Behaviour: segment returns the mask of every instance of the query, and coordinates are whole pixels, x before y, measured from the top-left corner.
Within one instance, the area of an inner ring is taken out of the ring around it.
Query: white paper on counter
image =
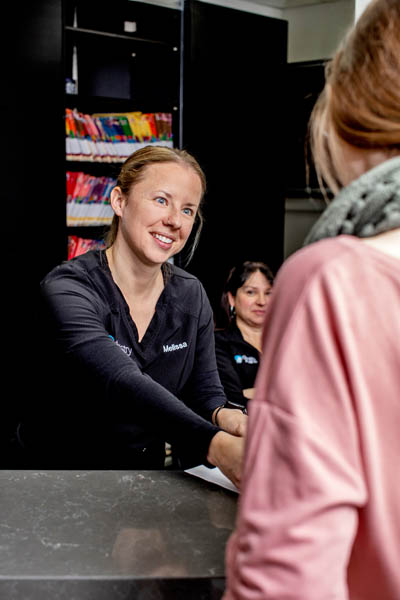
[[[198,466],[190,469],[186,469],[185,472],[221,486],[222,487],[238,493],[240,492],[237,487],[222,473],[218,467],[210,468],[203,465]]]

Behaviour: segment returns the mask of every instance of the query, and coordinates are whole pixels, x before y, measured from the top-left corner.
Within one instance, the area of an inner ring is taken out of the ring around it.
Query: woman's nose
[[[263,293],[259,293],[257,296],[256,301],[257,299],[257,304],[263,306],[265,305],[267,300],[264,294]]]
[[[171,227],[175,229],[180,229],[182,225],[181,218],[179,211],[172,209],[165,216],[164,220],[164,224]]]

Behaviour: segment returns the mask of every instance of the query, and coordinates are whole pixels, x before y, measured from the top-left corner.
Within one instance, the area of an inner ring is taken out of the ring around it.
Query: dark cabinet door
[[[242,260],[263,260],[275,271],[283,261],[283,236],[285,175],[284,154],[285,132],[285,104],[284,83],[287,47],[287,22],[271,18],[193,0],[187,0],[184,8],[183,147],[193,153],[204,168],[208,182],[208,190],[204,207],[205,225],[199,246],[192,261],[186,268],[202,280],[216,313],[224,280],[231,266]]]
[[[63,163],[65,150],[64,133],[64,110],[63,105],[64,83],[62,64],[62,0],[42,0],[31,3],[4,3],[3,23],[11,34],[2,36],[2,54],[1,134],[3,152],[1,198],[3,208],[8,206],[7,215],[3,212],[2,237],[3,260],[10,270],[9,281],[14,283],[18,292],[27,294],[28,288],[27,281],[31,278],[36,283],[54,264],[54,260],[62,260],[66,241],[60,226],[65,220],[65,206],[61,200],[65,195],[65,181]]]
[[[65,222],[64,129],[64,109],[63,104],[64,82],[62,67],[62,11],[61,0],[43,0],[23,3],[7,2],[2,5],[3,33],[0,44],[2,61],[1,126],[2,174],[1,197],[2,214],[1,235],[2,265],[1,273],[2,289],[2,335],[5,360],[2,364],[4,400],[0,430],[0,454],[3,467],[13,467],[12,459],[4,448],[25,405],[36,406],[40,400],[41,386],[46,375],[46,365],[38,364],[38,347],[42,331],[37,305],[39,281],[54,264],[63,258],[66,241],[61,226]]]

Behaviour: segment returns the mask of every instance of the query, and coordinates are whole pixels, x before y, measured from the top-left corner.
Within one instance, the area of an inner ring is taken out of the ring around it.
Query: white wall
[[[264,0],[202,0],[202,1],[235,9],[276,18],[283,18],[282,15],[283,11],[274,7],[266,6]],[[144,0],[144,2],[182,10],[183,0]],[[143,1],[141,0],[130,0],[133,1]]]
[[[248,12],[281,19],[283,18],[283,10],[268,6],[267,6],[261,1],[259,4],[257,1],[245,0],[202,0],[202,1],[231,8]]]
[[[365,8],[370,1],[371,0],[355,0],[355,20],[359,19],[358,18]]]
[[[177,9],[181,10],[182,8],[182,4],[181,0],[129,0],[133,2],[136,1],[145,1],[146,3],[153,4],[169,8]]]
[[[316,4],[283,10],[283,18],[288,19],[288,62],[315,60],[331,57],[343,36],[354,21],[354,0],[339,0],[339,1]]]

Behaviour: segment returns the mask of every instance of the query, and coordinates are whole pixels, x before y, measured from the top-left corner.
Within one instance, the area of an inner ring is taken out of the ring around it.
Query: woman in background
[[[304,247],[286,262],[277,277],[266,321],[267,330],[255,396],[250,405],[243,482],[237,524],[227,548],[227,589],[224,600],[348,600],[398,600],[400,596],[400,435],[400,34],[400,0],[371,0],[327,68],[325,88],[314,109],[311,122],[312,148],[317,170],[337,195],[313,228]]]
[[[215,331],[215,340],[217,363],[220,378],[226,395],[228,399],[227,407],[246,409],[247,401],[253,397],[254,383],[258,369],[261,350],[261,340],[262,330],[273,284],[273,276],[268,266],[261,262],[247,261],[231,269],[225,285],[222,300],[222,306],[229,317],[229,326],[225,329]]]

